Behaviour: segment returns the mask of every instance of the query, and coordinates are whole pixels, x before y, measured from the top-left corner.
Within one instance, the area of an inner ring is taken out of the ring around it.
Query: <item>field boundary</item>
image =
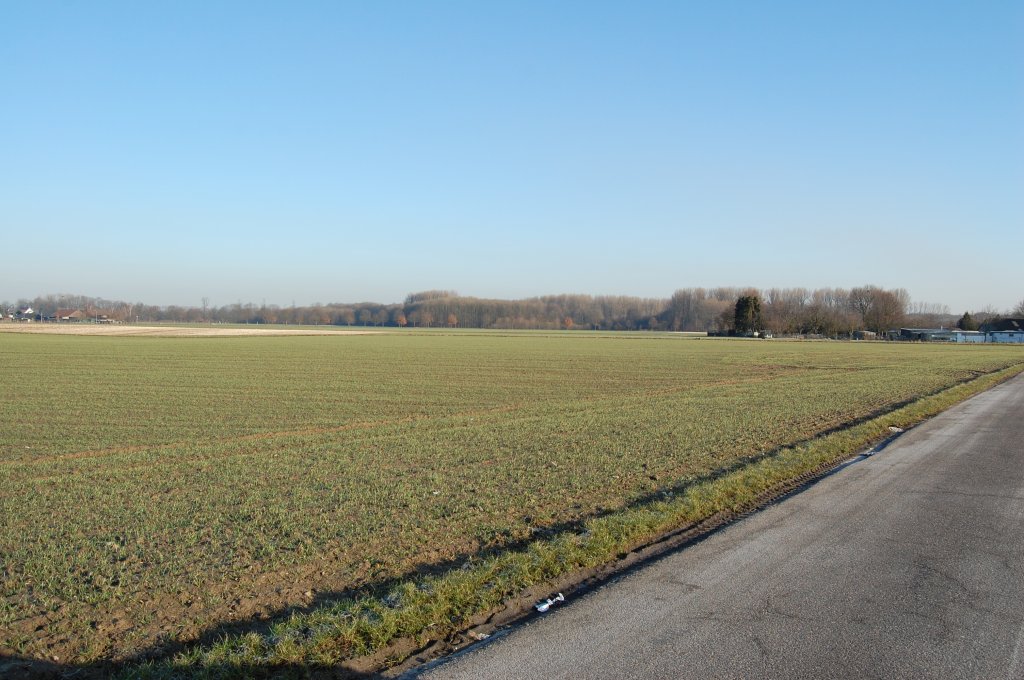
[[[468,645],[500,628],[536,615],[531,605],[557,591],[575,596],[665,553],[708,536],[724,526],[808,486],[866,450],[884,446],[892,436],[891,427],[907,429],[971,397],[1024,372],[1024,362],[959,383],[872,418],[760,456],[738,468],[677,484],[626,508],[543,535],[523,547],[469,558],[461,568],[412,579],[387,589],[368,590],[270,625],[265,630],[225,636],[214,643],[192,646],[169,656],[122,668],[121,678],[247,677],[328,671],[331,676],[361,677],[387,670],[391,676]]]

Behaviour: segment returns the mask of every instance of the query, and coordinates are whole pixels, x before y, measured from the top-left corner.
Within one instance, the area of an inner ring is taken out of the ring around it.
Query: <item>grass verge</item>
[[[446,637],[469,626],[471,621],[532,587],[608,563],[671,532],[719,514],[749,510],[791,480],[839,462],[890,435],[889,426],[907,428],[1024,371],[1023,363],[954,386],[873,419],[801,444],[772,451],[738,469],[701,479],[685,480],[656,494],[649,500],[610,515],[588,519],[577,529],[538,539],[523,549],[481,557],[452,572],[407,582],[387,592],[367,592],[276,623],[269,630],[227,637],[211,645],[193,647],[168,658],[149,661],[121,670],[119,678],[222,678],[307,676],[315,668],[359,667],[354,660],[400,647],[395,644],[405,639],[404,652]],[[402,659],[397,653],[385,661],[397,664]]]

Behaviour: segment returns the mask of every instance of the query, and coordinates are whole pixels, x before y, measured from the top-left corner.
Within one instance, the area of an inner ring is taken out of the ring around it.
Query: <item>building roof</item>
[[[54,315],[58,318],[78,318],[84,316],[83,312],[77,309],[58,309]]]
[[[981,330],[985,332],[1024,331],[1024,318],[1003,318],[989,321],[981,326]]]

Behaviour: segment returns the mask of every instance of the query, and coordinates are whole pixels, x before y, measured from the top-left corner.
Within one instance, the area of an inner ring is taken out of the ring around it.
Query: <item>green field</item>
[[[554,527],[574,526],[757,456],[884,412],[978,376],[1024,363],[1021,347],[732,341],[649,334],[405,333],[345,337],[133,338],[0,335],[0,360],[5,368],[0,404],[0,653],[70,662],[125,658],[196,637],[227,622],[272,619],[288,607],[321,603],[339,594],[463,562],[493,548],[516,547]]]

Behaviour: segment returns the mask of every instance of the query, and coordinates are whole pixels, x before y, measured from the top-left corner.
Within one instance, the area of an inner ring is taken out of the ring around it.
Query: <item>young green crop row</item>
[[[967,380],[1024,361],[1018,348],[864,344],[731,342],[642,335],[394,335],[354,337],[182,339],[0,336],[0,359],[24,373],[0,389],[0,585],[0,648],[31,656],[119,659],[170,640],[185,640],[225,620],[309,602],[307,593],[340,593],[516,544],[550,529],[628,507],[658,492]]]

